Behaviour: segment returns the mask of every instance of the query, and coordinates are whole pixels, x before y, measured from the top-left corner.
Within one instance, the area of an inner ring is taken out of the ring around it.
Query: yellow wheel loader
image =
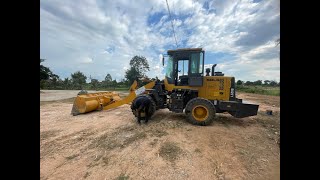
[[[201,48],[187,48],[185,49],[168,50],[166,55],[167,59],[165,79],[161,81],[154,81],[136,90],[137,85],[136,80],[131,87],[129,96],[121,100],[114,92],[108,95],[98,94],[91,94],[80,95],[76,98],[73,109],[73,114],[75,115],[92,111],[93,110],[104,110],[116,107],[120,105],[132,102],[135,103],[135,99],[139,96],[144,96],[152,101],[148,113],[151,117],[156,110],[167,108],[172,112],[181,113],[185,113],[189,122],[196,125],[207,125],[213,122],[216,113],[220,113],[227,112],[236,118],[240,118],[257,115],[259,105],[242,103],[242,99],[236,98],[235,77],[224,76],[223,72],[214,72],[215,64],[211,69],[207,67],[205,75],[204,68],[204,63],[205,51]],[[131,106],[133,114],[137,117],[136,109]],[[162,59],[164,65],[165,58]]]
[[[242,103],[242,99],[236,99],[235,78],[226,76],[221,72],[215,72],[214,69],[216,64],[212,66],[212,69],[208,68],[207,67],[205,75],[204,68],[204,63],[205,51],[201,48],[190,48],[186,49],[168,50],[166,55],[167,59],[165,79],[162,81],[156,81],[155,85],[151,89],[147,89],[144,93],[152,98],[154,107],[149,108],[151,112],[148,113],[152,115],[155,112],[154,109],[159,109],[168,108],[170,111],[178,113],[186,113],[188,122],[198,125],[207,125],[213,122],[216,113],[220,113],[227,112],[236,118],[240,118],[257,115],[259,105]],[[136,115],[135,109],[132,109],[134,115]],[[165,61],[163,57],[163,66]]]

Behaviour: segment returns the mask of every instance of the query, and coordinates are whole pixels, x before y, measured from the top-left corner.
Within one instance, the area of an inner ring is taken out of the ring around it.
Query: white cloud
[[[88,64],[94,63],[93,62],[92,58],[86,57],[84,58],[82,58],[81,63]]]
[[[135,55],[142,55],[148,58],[151,69],[147,76],[163,78],[163,69],[160,54],[169,49],[175,48],[175,42],[172,35],[171,23],[169,19],[165,1],[156,1],[142,0],[130,2],[123,0],[116,1],[88,0],[79,2],[75,1],[64,1],[52,0],[40,2],[40,57],[46,59],[45,64],[55,72],[64,72],[59,76],[64,78],[79,70],[92,77],[102,80],[108,72],[116,79],[124,78],[125,71],[129,66],[130,59]],[[217,52],[233,54],[235,58],[230,61],[219,63],[216,69],[235,75],[242,79],[263,78],[279,79],[279,62],[278,58],[279,48],[274,46],[273,41],[279,37],[279,4],[277,0],[255,2],[248,0],[239,1],[235,0],[230,1],[218,0],[211,1],[199,0],[170,0],[169,2],[178,41],[179,47],[204,47],[207,52]],[[164,14],[158,21],[148,25],[148,17],[160,12]]]

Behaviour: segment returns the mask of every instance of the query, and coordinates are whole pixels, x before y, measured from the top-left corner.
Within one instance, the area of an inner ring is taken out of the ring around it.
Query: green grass
[[[122,173],[115,179],[118,180],[128,180],[129,178],[129,176],[127,176],[123,173]]]
[[[243,86],[238,86],[236,87],[237,91],[242,92],[258,94],[269,95],[276,96],[280,96],[280,87],[276,87],[260,86],[249,86],[241,85]]]

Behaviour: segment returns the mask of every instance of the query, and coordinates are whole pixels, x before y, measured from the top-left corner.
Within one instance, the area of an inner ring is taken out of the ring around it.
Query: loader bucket
[[[77,115],[90,112],[96,110],[106,110],[110,109],[132,102],[136,97],[138,95],[142,93],[147,89],[148,89],[152,88],[155,84],[155,82],[151,82],[144,86],[138,89],[136,89],[137,85],[137,81],[134,81],[129,90],[129,95],[123,99],[121,99],[118,93],[112,92],[87,93],[83,94],[79,94],[74,101],[71,113],[73,116]]]
[[[112,92],[100,92],[98,93],[91,93],[78,95],[75,100],[73,105],[72,112],[73,115],[76,115],[89,112],[96,110],[101,110],[106,106],[117,101],[120,101],[121,99],[118,93]]]

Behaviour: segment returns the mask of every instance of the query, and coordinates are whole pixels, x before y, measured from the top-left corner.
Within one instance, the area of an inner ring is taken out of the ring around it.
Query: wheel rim
[[[205,106],[201,105],[198,105],[194,107],[192,111],[192,114],[194,118],[198,121],[205,121],[207,118],[209,114],[209,112],[207,108]]]

